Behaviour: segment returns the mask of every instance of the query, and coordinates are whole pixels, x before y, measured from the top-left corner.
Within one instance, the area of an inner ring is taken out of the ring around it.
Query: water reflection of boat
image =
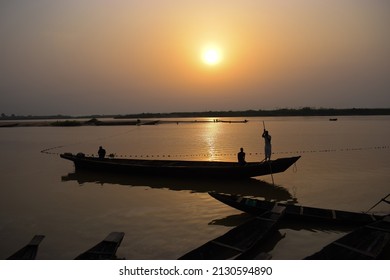
[[[276,203],[286,207],[285,218],[291,219],[316,221],[323,222],[344,224],[348,223],[353,224],[367,224],[385,217],[381,215],[375,215],[366,213],[362,213],[320,208],[302,206],[298,205],[281,203]],[[234,195],[230,195],[213,192],[209,194],[216,199],[232,207],[251,214],[258,215],[273,208],[275,206],[275,202],[266,201]]]
[[[260,162],[251,162],[241,165],[236,162],[202,161],[172,160],[157,160],[110,158],[106,158],[102,159],[94,157],[90,157],[80,153],[76,155],[69,153],[63,153],[60,157],[73,162],[76,169],[89,169],[89,170],[121,173],[128,174],[141,174],[151,176],[187,177],[222,178],[247,178],[283,172],[296,162],[301,156],[283,158]]]
[[[247,259],[252,258],[254,254],[259,256],[259,252],[255,249],[258,245],[259,247],[273,231],[276,227],[278,222],[284,213],[285,207],[281,206],[276,206],[269,211],[264,212],[262,215],[251,218],[250,220],[232,229],[226,233],[204,244],[180,257],[179,259],[190,260],[201,260],[236,259]],[[267,257],[267,254],[262,255]]]
[[[233,180],[211,179],[207,180],[202,178],[192,178],[190,179],[178,178],[135,176],[130,176],[122,174],[115,174],[102,172],[98,173],[86,170],[77,170],[74,172],[62,177],[61,181],[76,181],[81,185],[88,183],[93,183],[102,185],[109,184],[121,185],[130,187],[145,186],[152,188],[175,190],[179,191],[186,190],[194,192],[206,193],[212,191],[223,192],[256,197],[260,197],[266,200],[270,200],[285,201],[293,198],[287,189],[281,186],[273,185],[263,181],[252,178],[248,178],[243,180]]]

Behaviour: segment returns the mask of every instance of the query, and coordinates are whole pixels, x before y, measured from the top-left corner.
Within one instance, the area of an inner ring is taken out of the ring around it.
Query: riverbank
[[[354,108],[344,109],[320,108],[302,107],[304,108],[296,109],[285,108],[270,110],[257,110],[235,111],[215,111],[193,112],[152,113],[147,113],[118,115],[97,115],[75,116],[62,115],[40,116],[36,116],[11,115],[1,114],[0,121],[8,121],[12,122],[17,121],[51,121],[62,120],[99,119],[127,119],[125,120],[134,119],[155,119],[168,118],[172,119],[177,118],[210,118],[243,117],[275,117],[282,116],[286,117],[295,116],[327,116],[331,117],[338,116],[363,116],[386,115],[390,115],[390,108]]]
[[[183,123],[205,123],[209,122],[234,123],[245,123],[249,120],[224,120],[214,119],[192,120],[149,120],[151,119],[143,120],[139,119],[133,120],[121,120],[117,119],[113,120],[99,120],[94,118],[89,120],[85,121],[70,119],[72,120],[59,120],[53,121],[49,120],[35,121],[6,121],[0,122],[0,128],[23,127],[66,127],[89,126],[128,126],[153,125],[174,123],[178,124]]]

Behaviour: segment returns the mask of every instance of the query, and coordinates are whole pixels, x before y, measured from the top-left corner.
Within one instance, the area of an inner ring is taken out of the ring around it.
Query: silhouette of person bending
[[[100,146],[98,151],[99,159],[104,159],[104,158],[106,154],[105,148],[104,150],[102,147],[103,146]]]

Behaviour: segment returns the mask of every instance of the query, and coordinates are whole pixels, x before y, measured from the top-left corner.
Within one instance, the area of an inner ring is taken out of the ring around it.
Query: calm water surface
[[[76,127],[17,127],[0,129],[0,150],[2,157],[0,164],[0,259],[4,259],[26,244],[36,234],[47,235],[39,248],[38,259],[72,259],[101,240],[111,231],[125,231],[125,237],[117,253],[118,257],[129,259],[175,259],[243,222],[248,216],[213,199],[206,193],[212,190],[258,197],[263,199],[281,201],[294,200],[303,205],[354,211],[365,211],[390,192],[390,116],[377,116],[373,117],[339,117],[337,122],[331,122],[325,117],[265,118],[249,118],[247,124],[203,122],[162,124],[153,126]],[[245,149],[248,161],[259,161],[263,159],[263,141],[261,137],[263,120],[273,139],[273,158],[299,155],[303,156],[295,165],[284,173],[272,175],[276,186],[272,186],[272,176],[265,176],[252,179],[244,183],[166,179],[87,173],[75,173],[72,163],[59,158],[59,153],[66,152],[96,154],[99,144],[118,157],[166,158],[235,161],[240,147]],[[302,259],[348,232],[350,228],[323,228],[309,224],[295,224],[284,222],[275,236],[266,246],[273,259]],[[389,212],[389,206],[380,204],[373,210],[379,212]],[[40,153],[47,148],[49,153]]]

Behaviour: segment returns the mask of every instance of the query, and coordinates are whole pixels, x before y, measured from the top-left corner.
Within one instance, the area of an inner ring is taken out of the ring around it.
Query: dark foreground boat
[[[281,206],[276,206],[272,209],[264,213],[260,216],[254,217],[245,223],[234,228],[223,235],[212,240],[180,257],[179,260],[211,260],[234,259],[246,259],[253,258],[253,256],[267,256],[267,254],[260,254],[254,251],[272,232],[276,227],[278,222],[283,215],[285,210],[285,208]]]
[[[318,252],[305,258],[311,260],[366,260],[385,259],[389,259],[390,255],[390,216],[386,216],[383,220],[372,223],[359,228],[331,243]]]
[[[105,239],[90,249],[81,254],[74,259],[77,260],[112,260],[117,259],[116,252],[122,241],[124,236],[124,232],[111,232]]]
[[[384,215],[375,215],[371,214],[336,210],[302,206],[291,204],[266,201],[234,195],[223,194],[214,192],[209,192],[210,195],[216,199],[234,208],[255,215],[259,215],[271,209],[276,205],[280,205],[286,207],[285,214],[285,219],[291,219],[308,220],[313,221],[356,225],[363,225],[371,223],[377,220],[383,219]]]
[[[172,176],[197,177],[240,178],[247,178],[282,172],[286,170],[298,160],[300,156],[285,158],[280,158],[275,160],[260,162],[253,162],[240,165],[235,162],[199,161],[167,160],[157,160],[127,159],[107,158],[101,159],[94,157],[88,157],[81,153],[76,155],[69,153],[60,154],[61,158],[73,161],[76,169],[85,169],[114,172],[120,172],[130,174],[141,174],[153,176]]]
[[[39,245],[44,238],[46,236],[42,235],[35,235],[29,243],[9,257],[8,256],[7,260],[34,260],[36,257]]]

